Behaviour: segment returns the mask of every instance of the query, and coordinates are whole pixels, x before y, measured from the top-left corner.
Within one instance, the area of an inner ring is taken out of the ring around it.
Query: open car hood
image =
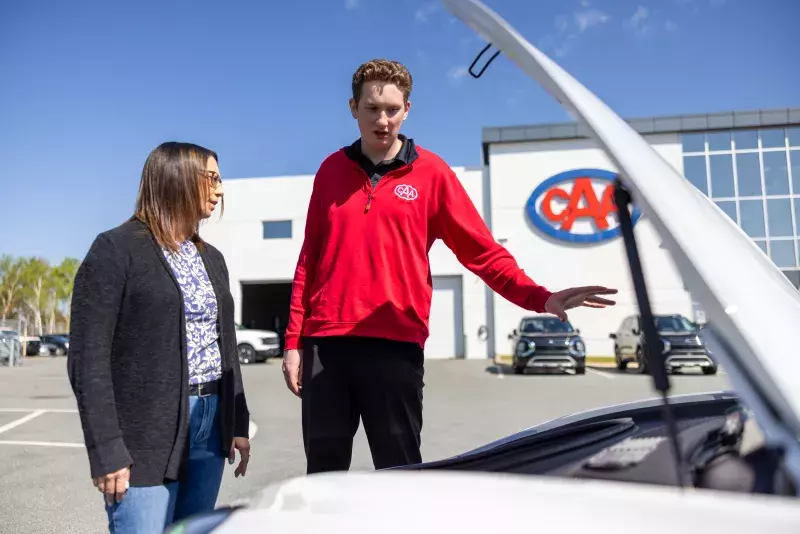
[[[796,481],[800,480],[800,358],[800,294],[758,246],[726,215],[658,154],[642,137],[585,87],[530,43],[496,13],[477,0],[442,0],[447,9],[500,51],[537,82],[583,125],[616,166],[634,202],[651,222],[671,255],[689,290],[709,316],[711,326],[700,331],[712,355],[724,365],[737,393],[753,412],[769,444],[786,449],[786,465]]]
[[[793,499],[711,492],[683,492],[677,489],[634,484],[464,472],[385,472],[370,473],[328,473],[296,478],[265,488],[250,506],[230,514],[214,532],[219,534],[249,532],[373,534],[439,533],[444,532],[478,533],[581,532],[673,534],[677,532],[705,534],[709,532],[744,533],[767,530],[771,533],[796,533],[800,510]]]

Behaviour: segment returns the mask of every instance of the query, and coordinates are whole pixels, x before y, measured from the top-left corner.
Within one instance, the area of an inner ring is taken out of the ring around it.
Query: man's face
[[[410,102],[404,102],[403,92],[394,84],[374,81],[364,83],[358,105],[351,97],[350,102],[351,114],[357,119],[363,145],[377,151],[388,150],[396,140],[402,123],[407,116],[410,106]]]

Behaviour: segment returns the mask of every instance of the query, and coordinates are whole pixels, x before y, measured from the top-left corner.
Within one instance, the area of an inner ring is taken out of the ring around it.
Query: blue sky
[[[196,142],[218,151],[224,178],[314,173],[322,158],[359,135],[347,107],[352,73],[361,62],[376,57],[388,57],[407,63],[415,80],[411,113],[403,131],[454,165],[479,165],[481,127],[570,120],[557,103],[506,59],[500,56],[479,81],[466,75],[466,68],[485,44],[437,3],[420,0],[194,1],[138,0],[130,3],[87,0],[72,2],[14,0],[0,4],[0,176],[4,198],[0,210],[0,254],[39,255],[55,263],[67,255],[82,258],[95,235],[122,222],[132,211],[142,165],[149,151],[166,139]],[[485,0],[496,11],[624,117],[800,106],[800,50],[796,36],[800,2],[781,0]]]

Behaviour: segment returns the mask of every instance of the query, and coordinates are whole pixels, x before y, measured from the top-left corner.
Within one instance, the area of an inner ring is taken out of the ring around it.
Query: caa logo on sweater
[[[525,209],[530,220],[540,231],[554,239],[571,243],[583,244],[604,242],[618,237],[621,233],[617,216],[617,210],[613,200],[613,183],[617,174],[606,170],[587,168],[566,171],[546,179],[533,192],[529,198]],[[634,226],[641,216],[641,211],[636,207],[631,214]]]
[[[405,184],[400,184],[395,187],[394,191],[395,195],[404,200],[411,201],[418,199],[418,192],[413,186]]]

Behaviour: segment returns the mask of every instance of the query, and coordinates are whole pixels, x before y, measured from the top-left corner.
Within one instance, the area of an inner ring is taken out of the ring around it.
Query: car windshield
[[[659,332],[693,332],[697,330],[693,323],[692,323],[682,316],[662,316],[660,317],[655,317],[656,327]]]
[[[521,333],[569,333],[574,332],[572,325],[568,322],[563,322],[559,319],[554,317],[545,317],[541,318],[532,318],[524,319],[521,326]]]

